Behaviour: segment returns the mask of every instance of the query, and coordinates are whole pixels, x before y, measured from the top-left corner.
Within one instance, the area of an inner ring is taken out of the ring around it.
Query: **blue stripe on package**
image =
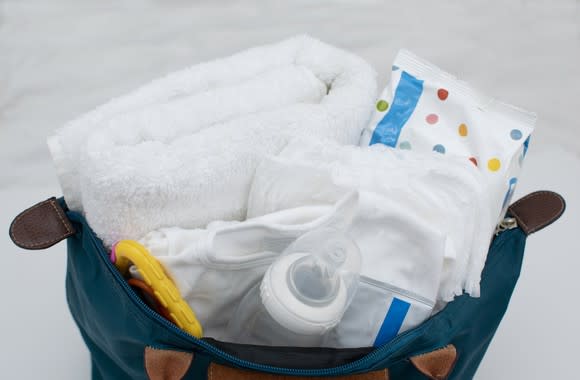
[[[398,333],[402,326],[411,305],[407,302],[395,297],[392,300],[391,304],[375,340],[374,346],[379,346],[393,339]]]
[[[371,139],[369,145],[380,143],[388,146],[395,147],[399,138],[402,129],[415,109],[423,90],[423,81],[418,79],[403,71],[400,80],[396,89],[392,104],[389,110],[378,124],[374,131]]]

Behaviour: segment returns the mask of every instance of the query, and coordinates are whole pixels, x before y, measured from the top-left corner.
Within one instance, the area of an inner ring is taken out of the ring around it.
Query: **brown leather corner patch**
[[[414,356],[410,360],[417,370],[432,380],[444,380],[448,378],[452,371],[457,360],[457,353],[456,349],[452,344],[445,347],[425,354]]]
[[[566,204],[562,196],[554,192],[548,191],[536,191],[522,198],[510,206],[508,211],[517,221],[521,229],[528,235],[529,235],[549,225],[558,219],[562,215],[565,210]]]
[[[193,354],[179,351],[155,349],[147,346],[144,353],[145,369],[150,380],[181,380],[188,370],[193,360]]]
[[[207,379],[210,380],[320,380],[324,379],[335,380],[389,380],[388,370],[383,370],[371,372],[363,374],[323,378],[321,377],[301,377],[271,374],[267,373],[262,373],[223,366],[218,364],[213,363],[209,366]]]
[[[52,197],[29,208],[18,215],[13,221],[9,230],[9,234],[13,242],[18,246],[22,248],[31,250],[44,249],[50,247],[66,238],[75,234],[75,230],[56,198]]]

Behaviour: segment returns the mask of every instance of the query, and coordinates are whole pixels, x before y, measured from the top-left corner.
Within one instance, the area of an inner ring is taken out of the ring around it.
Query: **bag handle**
[[[511,205],[508,210],[508,214],[514,217],[525,234],[529,235],[546,227],[554,222],[561,217],[565,210],[566,206],[564,198],[560,195],[551,191],[536,191],[520,199]]]
[[[149,380],[183,380],[190,371],[195,354],[178,351],[158,349],[146,347],[144,354],[145,367]],[[452,344],[447,346],[424,354],[411,357],[410,362],[418,371],[431,380],[445,380],[450,376],[457,361],[457,350]],[[321,377],[301,377],[269,374],[230,367],[215,363],[211,363],[207,369],[207,380],[321,380],[326,379]],[[388,368],[361,374],[348,375],[336,377],[325,378],[331,380],[390,380]]]
[[[20,213],[12,222],[9,230],[9,234],[13,242],[21,248],[32,250],[46,249],[75,234],[76,230],[66,215],[67,208],[64,200],[52,197],[31,207]],[[544,228],[560,218],[564,211],[566,206],[564,198],[555,192],[547,191],[536,191],[520,199],[509,207],[508,213],[516,219],[521,229],[528,235],[538,231]]]
[[[46,249],[75,234],[76,230],[66,215],[64,201],[62,205],[54,196],[31,207],[19,214],[12,222],[9,229],[9,234],[14,244],[22,248],[30,250],[35,250]]]

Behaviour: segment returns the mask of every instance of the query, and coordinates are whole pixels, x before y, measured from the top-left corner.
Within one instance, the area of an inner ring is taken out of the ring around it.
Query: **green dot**
[[[387,101],[383,100],[379,100],[376,105],[376,107],[378,111],[383,112],[387,110],[389,106],[389,104]]]
[[[406,150],[411,150],[411,145],[409,141],[404,141],[399,144],[399,149]]]

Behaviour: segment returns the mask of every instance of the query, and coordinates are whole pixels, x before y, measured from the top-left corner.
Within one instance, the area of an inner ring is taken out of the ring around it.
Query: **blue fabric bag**
[[[469,379],[473,377],[505,312],[520,273],[527,236],[558,219],[564,211],[565,203],[562,197],[552,192],[541,191],[530,194],[512,205],[491,244],[481,283],[481,298],[472,298],[466,295],[459,297],[419,326],[400,335],[384,345],[376,348],[341,349],[285,347],[263,347],[219,342],[210,338],[197,339],[184,332],[152,310],[127,283],[108,258],[109,254],[81,214],[68,211],[63,199],[51,198],[28,209],[16,217],[10,228],[10,236],[18,246],[28,249],[43,249],[67,238],[68,264],[66,283],[67,298],[70,310],[91,353],[93,379],[210,380],[240,380],[257,379],[272,380],[332,378],[346,380],[453,379]]]

